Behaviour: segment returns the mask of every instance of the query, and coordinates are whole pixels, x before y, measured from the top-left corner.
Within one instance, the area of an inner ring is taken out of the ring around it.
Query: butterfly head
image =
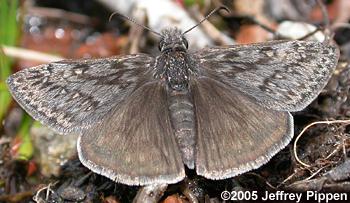
[[[166,52],[177,51],[186,51],[188,48],[188,42],[181,31],[177,28],[166,28],[168,29],[164,29],[161,33],[161,38],[159,44],[159,49],[162,53]]]

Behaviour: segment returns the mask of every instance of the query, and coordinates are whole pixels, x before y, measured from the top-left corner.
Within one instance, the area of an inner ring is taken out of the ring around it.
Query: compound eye
[[[185,44],[187,50],[188,47],[188,42],[186,38],[183,38],[184,46]]]
[[[158,44],[158,48],[160,52],[162,48],[163,41],[160,41]]]

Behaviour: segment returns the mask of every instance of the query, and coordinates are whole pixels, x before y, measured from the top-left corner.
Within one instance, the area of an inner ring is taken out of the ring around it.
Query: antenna
[[[222,5],[216,8],[212,11],[203,19],[198,23],[189,29],[184,32],[183,31],[183,35],[187,33],[192,30],[198,26],[203,22],[208,19],[211,15],[222,9],[226,10],[229,14],[230,12],[230,11],[226,6]]]
[[[116,15],[120,16],[129,21],[137,25],[138,26],[143,28],[159,36],[163,36],[161,34],[144,25],[138,23],[133,19],[127,16],[117,12],[114,12],[110,15],[109,20],[110,22],[112,18],[115,14]]]

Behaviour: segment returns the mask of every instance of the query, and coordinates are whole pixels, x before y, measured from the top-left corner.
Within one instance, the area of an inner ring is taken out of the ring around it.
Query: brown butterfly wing
[[[206,48],[193,54],[198,60],[198,65],[206,76],[217,79],[251,97],[258,103],[265,108],[282,111],[299,111],[303,109],[312,102],[321,91],[327,83],[336,67],[339,56],[339,50],[335,45],[322,43],[313,41],[286,41],[285,40],[243,45],[236,45],[225,47],[216,47]]]
[[[164,83],[158,81],[145,84],[132,93],[125,102],[115,108],[105,119],[79,138],[78,147],[79,156],[82,163],[93,171],[108,177],[118,182],[130,185],[144,185],[158,183],[177,183],[185,177],[184,168],[171,125],[167,103],[166,91]]]
[[[15,100],[35,119],[63,134],[73,132],[80,133],[105,117],[111,109],[128,97],[138,86],[143,84],[145,80],[153,80],[151,67],[154,61],[153,57],[143,54],[136,54],[134,55],[116,56],[107,58],[93,59],[65,60],[37,66],[25,69],[10,76],[7,80],[8,87]]]
[[[258,104],[253,102],[251,98],[232,88],[227,86],[222,83],[206,77],[202,77],[193,80],[191,84],[197,120],[197,142],[196,169],[198,174],[210,179],[225,179],[259,167],[270,159],[274,155],[289,143],[293,135],[293,119],[290,113],[270,110],[264,108]]]

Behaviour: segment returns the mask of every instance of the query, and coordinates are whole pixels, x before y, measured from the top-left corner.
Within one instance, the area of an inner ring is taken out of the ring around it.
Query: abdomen
[[[172,125],[174,130],[176,139],[181,152],[183,161],[189,168],[193,169],[194,167],[196,134],[195,117],[192,99],[187,89],[179,91],[177,90],[170,90],[169,97],[169,107]]]

